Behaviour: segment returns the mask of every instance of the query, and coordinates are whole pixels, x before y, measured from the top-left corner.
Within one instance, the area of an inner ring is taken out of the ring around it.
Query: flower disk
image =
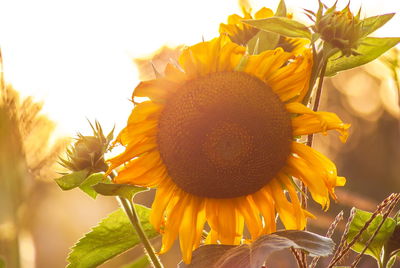
[[[168,99],[159,119],[157,140],[159,152],[171,178],[180,188],[193,195],[212,198],[229,198],[242,196],[256,192],[272,180],[285,164],[291,151],[292,130],[290,117],[283,103],[267,84],[255,77],[243,72],[228,71],[214,73],[187,81],[177,92],[173,97]]]

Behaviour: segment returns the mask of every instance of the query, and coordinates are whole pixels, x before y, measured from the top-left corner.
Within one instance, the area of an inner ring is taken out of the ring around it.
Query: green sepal
[[[86,178],[89,172],[88,170],[81,170],[63,176],[59,178],[56,178],[55,180],[59,187],[63,190],[70,190],[75,188],[79,186]]]
[[[362,27],[362,37],[366,37],[367,36],[381,27],[389,21],[395,14],[396,13],[387,13],[389,14],[385,14],[371,17],[365,18],[365,19],[361,21]]]
[[[272,17],[268,18],[255,20],[243,20],[243,22],[258,29],[279,34],[284,36],[296,38],[305,38],[311,40],[311,33],[307,26],[301,23],[291,19],[284,17]]]
[[[80,189],[94,199],[97,197],[97,193],[93,188],[93,186],[103,181],[103,182],[107,181],[106,177],[105,177],[104,173],[96,173],[92,174],[83,181],[79,186]]]
[[[381,55],[400,42],[400,38],[384,38],[366,37],[363,41],[359,47],[354,51],[359,55],[354,55],[347,57],[341,56],[341,52],[336,53],[329,58],[325,74],[325,76],[333,76],[339,72],[345,70],[354,68],[365,64],[375,59]]]
[[[120,268],[145,268],[150,267],[150,262],[147,256],[145,255],[137,259],[131,263],[124,265]]]
[[[97,193],[106,196],[120,196],[127,199],[131,200],[135,194],[149,190],[149,188],[145,187],[141,187],[128,184],[113,184],[103,183],[99,183],[91,187],[97,192]]]
[[[365,253],[375,258],[376,260],[380,260],[381,253],[384,246],[391,236],[393,232],[396,225],[395,221],[391,218],[387,218],[383,224],[379,231],[373,240],[369,245]],[[347,238],[348,243],[353,240],[354,237],[359,234],[360,230],[364,227],[365,223],[369,220],[372,215],[372,213],[357,209],[356,208],[354,217],[350,225],[350,226]],[[359,240],[352,246],[352,250],[353,250],[359,253],[363,251],[367,243],[373,235],[384,218],[379,214],[371,223],[368,227],[362,234]]]
[[[73,246],[67,260],[69,263],[67,267],[70,268],[87,268],[96,267],[118,255],[132,248],[140,243],[140,240],[133,227],[128,217],[122,209],[119,209],[110,214]],[[150,209],[139,205],[134,205],[141,222],[141,225],[148,238],[156,237],[158,234],[149,222]]]
[[[250,52],[254,55],[259,54],[264,51],[269,50],[275,49],[275,48],[279,41],[280,36],[278,34],[270,32],[263,31],[259,31],[252,39],[248,41],[247,45],[249,53]]]
[[[284,0],[281,0],[279,3],[279,4],[275,13],[275,16],[280,17],[286,17],[287,15],[287,10],[286,5]]]

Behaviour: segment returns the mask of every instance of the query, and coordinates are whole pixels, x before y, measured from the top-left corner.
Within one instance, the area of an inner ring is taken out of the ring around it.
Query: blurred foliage
[[[18,93],[9,85],[5,85],[3,77],[1,75],[0,96],[0,203],[3,207],[0,211],[0,254],[4,254],[7,267],[19,267],[20,263],[19,248],[19,235],[23,230],[27,230],[32,211],[26,210],[26,204],[30,203],[33,197],[38,194],[36,187],[44,181],[48,181],[55,175],[54,168],[58,155],[65,148],[66,140],[55,140],[51,137],[56,125],[45,116],[41,114],[42,104],[34,102],[31,97],[21,99]]]

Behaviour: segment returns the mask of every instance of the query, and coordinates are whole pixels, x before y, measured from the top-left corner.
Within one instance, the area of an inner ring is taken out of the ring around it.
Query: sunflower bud
[[[74,172],[84,170],[88,170],[89,174],[97,172],[106,171],[108,167],[104,160],[104,155],[108,148],[111,141],[113,137],[113,130],[109,133],[107,137],[104,136],[102,129],[99,123],[96,120],[95,127],[91,124],[93,132],[93,136],[83,136],[82,134],[78,134],[78,138],[73,146],[67,150],[67,154],[66,159],[60,159],[60,163],[66,168]]]
[[[327,9],[323,15],[324,4],[320,3],[320,7],[317,14],[313,14],[315,17],[315,24],[313,27],[314,32],[320,34],[322,40],[329,44],[334,48],[338,49],[346,56],[356,55],[359,54],[355,51],[360,44],[363,36],[362,26],[362,22],[360,19],[360,12],[355,16],[352,14],[348,5],[341,11],[336,11],[336,2],[332,7]]]

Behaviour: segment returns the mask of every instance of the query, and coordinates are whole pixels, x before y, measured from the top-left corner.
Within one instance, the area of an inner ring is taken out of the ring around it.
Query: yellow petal
[[[272,74],[281,68],[293,55],[289,53],[285,52],[280,48],[273,50],[269,50],[265,51],[258,55],[251,56],[248,60],[246,65],[244,69],[244,72],[248,73],[255,76],[264,81],[273,89],[275,85],[271,84],[269,80]],[[285,79],[289,79],[286,76]]]
[[[124,163],[147,152],[149,152],[153,150],[157,147],[156,140],[157,139],[153,138],[142,137],[135,140],[137,141],[128,145],[124,152],[106,161],[110,163],[110,165],[107,174],[108,174],[114,169]]]
[[[179,59],[180,64],[184,70],[188,78],[193,78],[206,75],[212,73],[222,71],[229,71],[233,70],[240,60],[240,59],[245,52],[245,48],[231,42],[228,37],[223,35],[208,42],[202,42],[186,49],[182,53]]]
[[[115,182],[121,184],[130,184],[137,185],[145,187],[157,187],[160,183],[168,178],[166,167],[163,165],[157,165],[142,174],[138,175],[138,173],[133,170],[127,169],[121,175],[121,171],[115,179]]]
[[[290,197],[293,212],[295,216],[296,223],[296,227],[295,229],[301,230],[305,228],[306,224],[306,219],[305,214],[302,208],[296,191],[293,185],[293,183],[289,178],[288,176],[282,173],[278,173],[277,175],[277,179],[285,188],[288,192]]]
[[[145,81],[141,82],[135,89],[132,95],[132,100],[136,97],[146,97],[150,98],[153,102],[160,103],[164,103],[168,95],[175,91],[179,86],[179,84],[173,82],[164,77],[158,78],[153,80]]]
[[[262,8],[255,13],[254,18],[257,19],[262,19],[274,16],[274,12],[271,9],[263,7],[264,8]]]
[[[117,139],[117,141],[123,145],[127,145],[128,144],[137,142],[137,139],[143,137],[141,136],[151,137],[155,137],[157,133],[157,130],[158,124],[157,120],[147,120],[134,124],[130,124],[121,131],[116,139]]]
[[[182,254],[183,260],[187,264],[191,262],[192,252],[193,249],[200,239],[205,221],[205,217],[200,214],[204,213],[204,199],[189,194],[188,200],[184,209],[183,218],[180,226],[179,233],[180,246]]]
[[[283,102],[289,101],[295,97],[300,98],[308,89],[309,85],[309,81],[311,73],[312,63],[312,58],[309,53],[306,53],[305,56],[301,55],[292,58],[292,60],[286,65],[279,69],[274,73],[269,76],[267,82],[280,97]],[[293,57],[295,55],[292,53]]]
[[[312,170],[303,159],[292,156],[289,156],[287,163],[287,167],[283,170],[288,169],[287,174],[292,174],[297,178],[302,180],[306,185],[309,189],[312,197],[317,203],[321,204],[322,208],[326,210],[329,208],[329,202],[330,202],[327,188],[323,179],[321,175]]]
[[[133,184],[134,180],[147,172],[153,169],[162,165],[162,161],[158,151],[154,150],[145,154],[140,157],[134,159],[127,163],[124,168],[120,171],[118,173],[114,180],[117,182],[131,180]]]
[[[180,226],[184,218],[184,213],[185,209],[188,204],[190,195],[186,193],[179,189],[177,189],[171,199],[167,206],[166,210],[166,219],[164,229],[164,233],[162,239],[162,246],[160,250],[159,254],[162,254],[166,252],[170,249],[177,237],[179,232]]]
[[[205,244],[217,244],[218,240],[218,234],[215,230],[211,229],[207,236],[206,241],[205,239]]]
[[[252,195],[254,201],[262,215],[265,223],[264,228],[264,234],[269,234],[276,231],[275,212],[275,203],[267,188],[265,187],[264,187]]]
[[[243,230],[243,216],[237,211],[234,203],[229,199],[218,199],[206,198],[206,216],[211,229],[216,230],[218,235],[218,239],[221,243],[226,244],[234,244],[238,242],[242,236]]]
[[[178,84],[182,84],[186,79],[186,78],[185,74],[173,65],[171,64],[167,64],[164,72],[165,74],[165,78],[170,81]]]
[[[286,198],[283,191],[284,190],[280,184],[275,178],[268,183],[269,190],[271,194],[275,201],[275,206],[280,218],[286,229],[291,230],[296,229],[300,229],[304,226],[299,226],[296,217],[299,213],[295,211],[293,206]]]
[[[249,196],[246,196],[235,199],[236,205],[236,206],[240,212],[243,216],[245,220],[246,225],[251,235],[252,239],[254,239],[258,237],[261,233],[263,229],[262,223],[261,219],[259,215],[259,211],[252,198],[251,195],[247,195]]]
[[[158,104],[150,101],[146,101],[141,103],[136,104],[131,114],[128,119],[128,125],[138,123],[148,119],[153,120],[158,119],[159,115],[161,112],[164,105]]]
[[[292,118],[293,135],[295,136],[312,134],[317,133],[323,133],[325,136],[328,130],[337,130],[341,134],[340,138],[342,142],[346,142],[348,135],[348,129],[350,126],[350,124],[344,124],[339,118],[336,114],[328,112],[315,112],[303,105],[297,102],[293,102],[286,105],[287,112],[298,114],[304,114]]]
[[[334,193],[334,187],[339,186],[343,186],[346,181],[344,177],[337,177],[337,170],[335,164],[331,161],[325,156],[319,152],[308,146],[297,142],[292,142],[292,152],[296,153],[300,157],[304,159],[310,167],[318,173],[322,175],[329,192],[331,194],[332,198],[336,199],[336,195]]]
[[[164,222],[164,216],[165,210],[171,199],[177,189],[177,186],[169,179],[168,179],[158,186],[156,193],[155,198],[152,205],[152,208],[150,216],[150,223],[154,226],[155,230],[159,231],[159,233],[162,226],[163,228]]]

